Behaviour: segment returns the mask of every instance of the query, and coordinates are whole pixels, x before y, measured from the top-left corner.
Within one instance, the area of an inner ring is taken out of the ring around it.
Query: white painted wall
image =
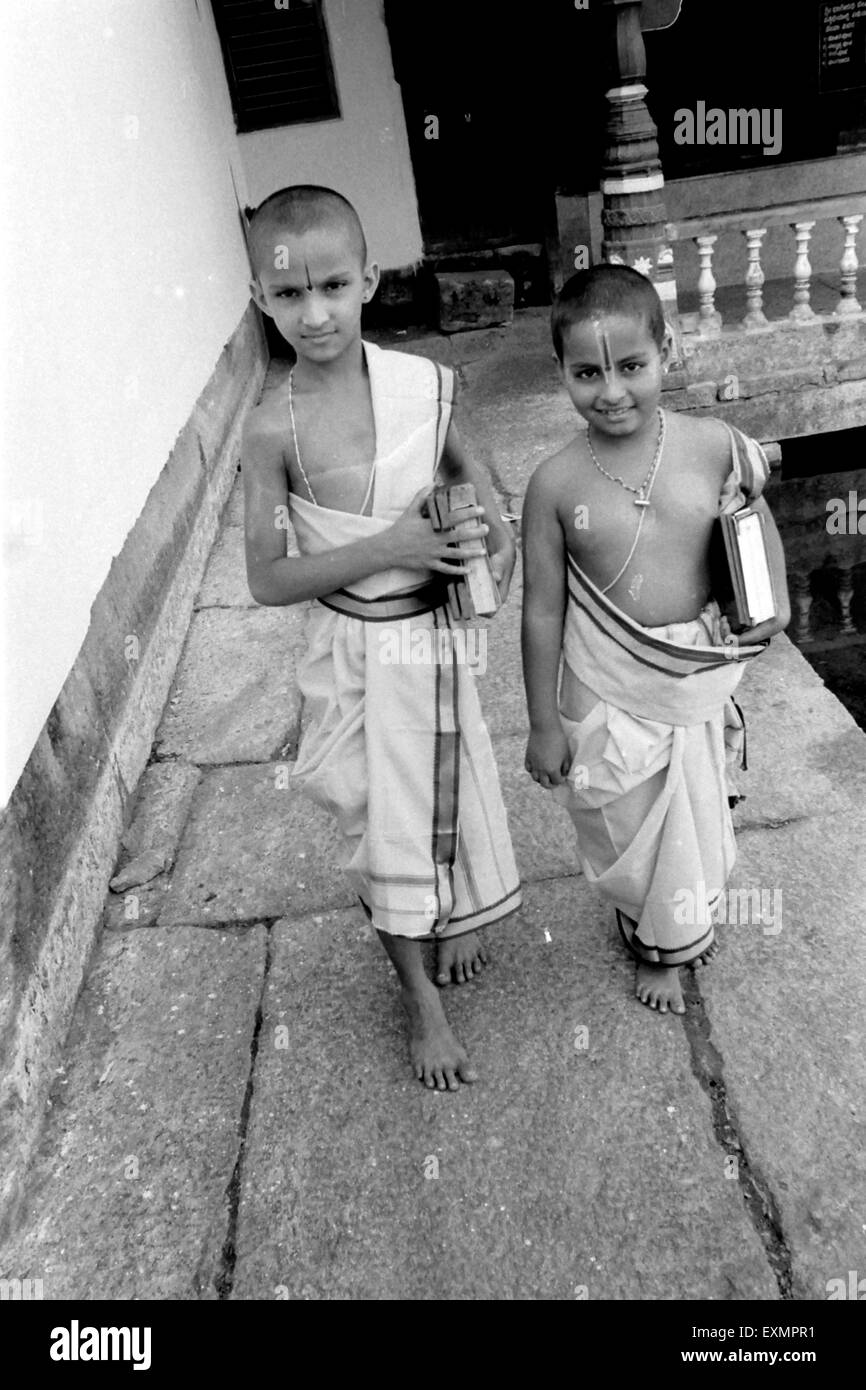
[[[206,0],[29,0],[4,9],[6,155],[2,183],[9,201],[4,218],[5,371],[4,512],[8,526],[3,567],[2,731],[5,745],[0,770],[0,803],[7,800],[85,637],[92,603],[221,353],[248,304],[248,271],[230,173],[233,159],[239,197],[247,201],[218,39]]]
[[[385,269],[403,268],[421,259],[423,247],[400,88],[395,80],[382,0],[325,0],[325,9],[342,118],[239,135],[239,146],[253,205],[279,188],[295,183],[317,183],[336,188],[356,206],[364,226],[372,257]]]

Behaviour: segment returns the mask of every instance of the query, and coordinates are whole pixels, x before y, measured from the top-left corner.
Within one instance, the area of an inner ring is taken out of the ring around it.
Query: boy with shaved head
[[[516,552],[489,485],[464,455],[453,421],[453,373],[423,358],[379,349],[361,338],[361,311],[378,287],[378,268],[368,257],[363,230],[353,206],[335,190],[305,184],[281,190],[264,201],[251,217],[248,234],[255,300],[293,349],[296,359],[284,388],[271,392],[247,419],[243,448],[247,576],[252,596],[262,604],[285,605],[313,600],[308,619],[308,650],[298,679],[309,719],[293,774],[297,784],[335,816],[347,849],[347,873],[398,974],[409,1024],[410,1055],[415,1075],[429,1087],[452,1090],[477,1076],[446,1021],[439,993],[424,970],[421,942],[437,943],[437,983],[466,982],[481,970],[486,958],[476,930],[513,912],[520,905],[520,890],[489,737],[470,669],[460,661],[446,602],[446,579],[464,572],[468,540],[487,534],[495,578],[506,596]],[[474,483],[479,501],[474,526],[458,543],[454,531],[434,532],[424,503],[436,480]],[[279,518],[289,508],[300,556],[287,556]]]
[[[578,852],[586,877],[615,909],[619,929],[637,962],[636,993],[641,1002],[660,1012],[685,1013],[678,967],[708,960],[716,952],[712,916],[734,862],[735,850],[726,776],[726,743],[732,755],[743,742],[743,721],[732,699],[746,663],[790,620],[783,548],[762,492],[770,470],[760,444],[718,420],[672,415],[661,407],[662,376],[672,351],[659,296],[649,279],[625,265],[600,265],[571,277],[553,303],[552,333],[564,385],[587,428],[535,471],[527,491],[523,520],[525,562],[523,660],[531,729],[526,754],[526,770],[570,812],[577,831]],[[775,616],[735,634],[714,593],[710,545],[717,517],[739,511],[747,503],[762,517],[776,602]]]

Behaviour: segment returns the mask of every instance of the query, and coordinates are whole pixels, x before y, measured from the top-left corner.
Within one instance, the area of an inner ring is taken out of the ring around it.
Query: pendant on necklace
[[[634,505],[638,507],[647,507],[651,504],[649,498],[640,497],[636,497],[634,501]]]

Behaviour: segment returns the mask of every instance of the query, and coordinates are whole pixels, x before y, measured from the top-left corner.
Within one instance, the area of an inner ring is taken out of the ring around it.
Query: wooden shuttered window
[[[238,131],[242,133],[281,126],[337,118],[340,113],[322,0],[288,0],[286,7],[278,7],[274,0],[212,0]]]

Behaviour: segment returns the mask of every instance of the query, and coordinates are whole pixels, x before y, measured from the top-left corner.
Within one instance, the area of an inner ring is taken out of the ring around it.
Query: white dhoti
[[[444,585],[429,572],[389,570],[313,603],[308,620],[308,651],[298,678],[309,722],[300,747],[293,780],[334,815],[346,845],[345,870],[377,929],[415,939],[451,937],[500,919],[520,906],[521,893],[490,740],[482,717],[472,670],[444,606]],[[450,420],[452,373],[424,359],[365,345],[377,437],[372,515],[359,515],[322,507],[291,494],[292,519],[301,554],[317,553],[381,533],[401,515],[420,488],[433,483]]]
[[[718,605],[712,601],[695,621],[644,629],[609,600],[568,557],[568,603],[563,638],[562,716],[572,758],[568,779],[551,794],[568,809],[577,830],[578,854],[586,877],[616,909],[619,926],[630,948],[643,960],[670,966],[686,963],[704,952],[713,940],[712,909],[730,875],[736,852],[728,795],[727,763],[740,751],[744,734],[743,717],[732,698],[747,663],[766,647],[742,647],[720,639]],[[733,467],[720,498],[720,510],[734,510],[761,493],[768,471],[763,453],[755,442],[733,430]]]

